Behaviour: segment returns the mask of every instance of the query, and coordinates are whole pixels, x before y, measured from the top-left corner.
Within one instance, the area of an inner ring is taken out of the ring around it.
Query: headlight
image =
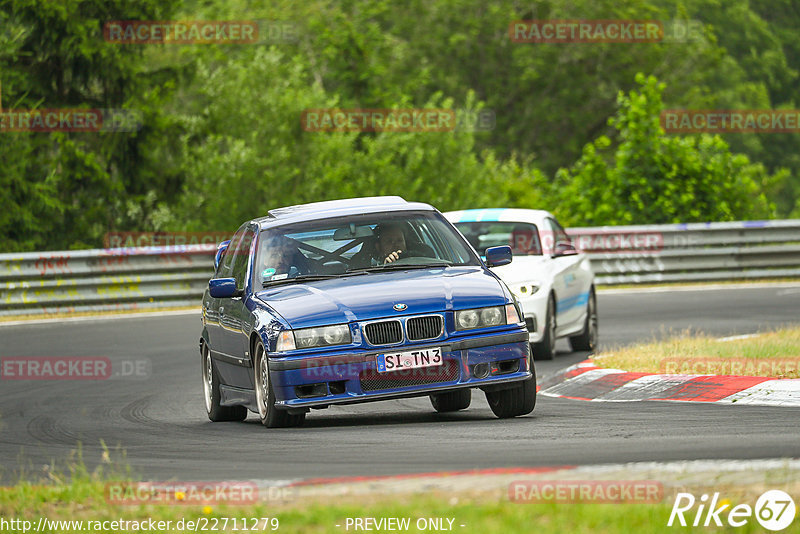
[[[318,327],[294,330],[292,331],[283,331],[279,336],[276,351],[282,351],[319,347],[323,346],[347,344],[351,343],[351,337],[348,325],[333,325],[335,326]]]
[[[490,327],[505,324],[505,320],[506,313],[501,305],[497,307],[491,307],[476,309],[456,311],[456,330],[462,330]]]
[[[530,296],[538,292],[540,288],[539,284],[534,283],[530,284],[521,285],[517,287],[517,296]]]

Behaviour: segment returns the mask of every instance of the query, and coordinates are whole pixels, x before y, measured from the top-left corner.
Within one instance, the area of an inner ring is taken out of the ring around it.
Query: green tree
[[[559,170],[557,178],[559,200],[557,212],[572,225],[606,225],[734,220],[767,218],[773,215],[774,207],[762,192],[770,181],[779,178],[768,174],[763,165],[751,163],[745,155],[731,153],[723,138],[704,134],[688,136],[666,136],[659,123],[664,85],[658,83],[655,77],[638,74],[636,78],[641,90],[618,95],[618,112],[609,122],[618,132],[619,144],[614,149],[605,136],[584,147],[583,155],[572,168]]]

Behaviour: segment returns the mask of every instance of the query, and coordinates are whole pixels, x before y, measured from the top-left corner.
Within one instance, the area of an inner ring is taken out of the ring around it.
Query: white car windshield
[[[490,247],[506,245],[511,247],[514,255],[542,255],[542,247],[538,229],[536,225],[531,223],[509,222],[496,222],[460,222],[454,224],[468,241],[481,255],[485,255],[485,249]]]

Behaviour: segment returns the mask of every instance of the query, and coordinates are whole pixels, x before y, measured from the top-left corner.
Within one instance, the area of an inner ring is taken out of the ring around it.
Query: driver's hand
[[[391,253],[385,258],[383,263],[386,264],[391,263],[399,259],[400,255],[402,252],[402,250],[398,250]]]

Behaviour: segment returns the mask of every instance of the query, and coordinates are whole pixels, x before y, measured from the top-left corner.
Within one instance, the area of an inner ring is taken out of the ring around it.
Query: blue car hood
[[[374,273],[320,281],[277,286],[259,291],[256,296],[275,310],[294,328],[300,328],[405,315],[411,315],[505,304],[506,298],[499,281],[480,267],[450,267]],[[405,304],[407,308],[399,312],[392,308],[396,304]]]

